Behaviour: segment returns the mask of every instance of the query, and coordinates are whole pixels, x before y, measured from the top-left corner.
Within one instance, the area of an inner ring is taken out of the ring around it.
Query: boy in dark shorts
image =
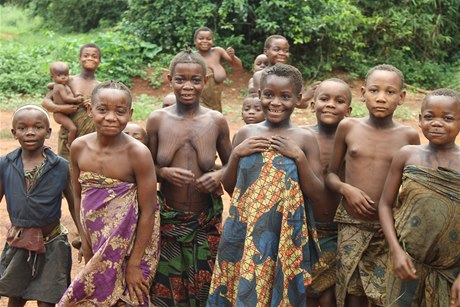
[[[29,300],[36,300],[39,306],[54,306],[59,300],[70,283],[71,259],[70,246],[67,239],[67,230],[60,224],[62,192],[66,197],[71,215],[75,222],[73,197],[71,192],[69,171],[67,161],[53,153],[48,147],[44,146],[45,139],[50,138],[51,130],[48,115],[43,109],[34,105],[27,105],[18,109],[14,114],[12,124],[12,134],[19,142],[21,147],[0,158],[0,200],[5,194],[8,212],[12,226],[8,231],[6,243],[0,260],[0,295],[9,297],[8,306],[22,306]]]

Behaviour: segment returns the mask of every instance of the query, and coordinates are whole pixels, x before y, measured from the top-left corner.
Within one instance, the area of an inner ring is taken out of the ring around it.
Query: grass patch
[[[18,94],[6,95],[0,93],[1,109],[1,110],[8,111],[14,111],[20,107],[28,104],[41,105],[42,100],[43,96],[39,94],[25,95]]]
[[[162,107],[162,100],[164,100],[160,97],[151,97],[147,95],[143,94],[133,101],[133,109],[134,109],[133,113],[132,120],[136,121],[139,120],[144,121],[148,119],[148,117],[152,111],[156,110]]]
[[[7,39],[16,37],[16,36],[36,31],[38,29],[42,26],[43,22],[42,18],[32,16],[29,11],[14,6],[8,5],[0,6],[0,24],[1,34],[0,38],[5,38]]]
[[[11,131],[7,130],[0,130],[0,139],[11,139],[12,137]]]

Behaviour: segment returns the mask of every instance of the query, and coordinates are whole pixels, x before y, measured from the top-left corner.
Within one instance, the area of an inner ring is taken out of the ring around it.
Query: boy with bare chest
[[[223,115],[218,112],[201,107],[199,103],[201,93],[207,80],[206,73],[206,65],[203,58],[197,53],[187,51],[180,53],[172,60],[168,77],[176,97],[175,105],[152,112],[147,122],[147,130],[150,150],[156,165],[156,173],[161,186],[159,196],[161,208],[161,258],[152,289],[152,303],[156,305],[175,305],[202,306],[206,302],[219,240],[222,206],[220,182],[223,170],[213,171],[216,150],[224,166],[228,162],[231,150],[228,125]]]
[[[405,97],[403,73],[391,65],[380,65],[371,69],[366,76],[365,85],[361,88],[362,98],[369,112],[369,117],[344,119],[338,126],[330,165],[326,183],[331,190],[342,195],[343,199],[337,210],[335,221],[339,223],[338,251],[337,302],[339,306],[367,306],[369,302],[374,305],[383,306],[385,299],[385,284],[384,280],[386,267],[387,249],[378,221],[377,206],[393,156],[403,145],[420,144],[418,133],[412,128],[403,125],[393,120],[393,114],[398,105],[403,103]],[[344,161],[346,166],[344,180],[340,179],[338,174]]]

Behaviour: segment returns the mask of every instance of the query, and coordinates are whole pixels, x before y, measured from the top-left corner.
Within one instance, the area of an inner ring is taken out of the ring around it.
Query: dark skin
[[[206,31],[201,31],[197,33],[195,41],[195,45],[197,49],[200,54],[205,60],[207,67],[212,71],[214,75],[214,79],[216,83],[221,83],[225,80],[227,76],[224,68],[221,63],[222,59],[234,68],[238,69],[242,69],[242,63],[240,59],[235,55],[235,51],[232,47],[228,47],[225,51],[222,47],[213,47],[213,37],[212,32]]]
[[[319,162],[319,149],[314,136],[311,132],[301,128],[292,126],[290,117],[294,109],[299,103],[301,97],[300,93],[296,92],[293,84],[289,78],[269,75],[260,93],[260,97],[266,120],[257,124],[245,126],[239,130],[234,139],[232,152],[229,163],[222,179],[226,191],[231,194],[235,188],[239,160],[243,157],[254,153],[266,151],[271,148],[294,160],[297,165],[301,189],[305,197],[309,197],[313,202],[318,200],[319,194],[325,189],[321,177],[321,167]]]
[[[396,154],[392,162],[379,203],[379,216],[383,231],[388,242],[393,265],[393,270],[397,277],[403,280],[413,280],[418,278],[416,269],[411,259],[399,244],[394,224],[393,209],[402,180],[403,171],[405,166],[410,165],[421,166],[433,169],[441,167],[460,172],[460,147],[455,144],[455,140],[460,131],[460,104],[451,97],[443,96],[431,96],[423,103],[419,120],[419,124],[425,137],[430,141],[427,145],[405,146]],[[451,306],[460,306],[460,296],[459,277],[451,289]]]
[[[361,92],[370,116],[363,118],[351,118],[342,120],[337,129],[333,152],[326,181],[327,186],[333,191],[342,195],[344,208],[351,217],[364,221],[378,221],[377,208],[387,174],[394,154],[402,147],[406,145],[416,145],[420,144],[418,133],[412,128],[403,125],[393,120],[393,113],[398,105],[403,103],[406,94],[401,88],[401,80],[395,72],[377,70],[369,76],[366,85],[362,87]],[[353,306],[367,306],[367,298],[347,294],[346,300]],[[346,166],[344,181],[340,177],[340,171],[344,162]]]
[[[44,159],[44,141],[50,137],[51,131],[48,118],[43,112],[36,110],[24,110],[16,112],[13,121],[12,135],[20,142],[22,149],[22,159],[25,170],[29,170],[34,168],[42,163]],[[67,200],[69,211],[75,223],[76,219],[74,212],[74,204],[71,189],[71,185],[70,176],[68,176],[66,189],[64,191],[64,195]],[[17,307],[24,306],[27,301],[19,297],[9,297],[8,304],[9,307]],[[43,236],[47,235],[59,224],[59,220],[48,225],[42,227]],[[56,305],[44,302],[37,301],[37,306],[42,307],[50,307]],[[3,185],[0,181],[0,202],[5,194],[4,193]]]
[[[350,115],[351,111],[349,89],[346,85],[332,81],[323,81],[317,90],[312,106],[312,111],[316,114],[317,124],[304,127],[314,133],[320,149],[320,160],[322,169],[323,179],[327,176],[327,171],[331,157],[336,130],[339,123],[342,119]],[[316,221],[325,222],[332,222],[337,208],[340,201],[340,196],[326,188],[322,198],[312,206]],[[335,292],[335,287],[331,287],[322,292],[319,298],[309,296],[308,299],[310,306],[336,306]]]
[[[147,122],[148,145],[156,165],[156,170],[161,186],[161,190],[169,206],[178,210],[200,212],[208,208],[210,204],[210,194],[216,191],[220,185],[223,169],[213,172],[216,150],[223,165],[227,164],[231,150],[228,125],[223,115],[218,112],[201,107],[199,103],[199,98],[206,81],[205,73],[199,64],[191,63],[178,63],[168,78],[174,90],[176,97],[176,104],[169,107],[152,112]]]
[[[93,97],[93,101],[88,113],[93,119],[96,127],[96,132],[81,137],[75,140],[71,148],[72,179],[75,198],[75,210],[77,217],[77,225],[82,241],[83,256],[87,263],[93,255],[92,244],[89,236],[85,231],[80,221],[81,193],[81,186],[77,179],[81,171],[89,171],[126,182],[137,182],[137,188],[139,207],[139,216],[133,249],[127,263],[125,278],[131,301],[143,303],[149,292],[149,282],[143,278],[141,267],[141,260],[155,227],[160,227],[154,224],[154,214],[156,206],[156,181],[155,168],[149,150],[142,144],[122,131],[130,119],[132,114],[131,104],[126,93],[116,89],[102,89]]]

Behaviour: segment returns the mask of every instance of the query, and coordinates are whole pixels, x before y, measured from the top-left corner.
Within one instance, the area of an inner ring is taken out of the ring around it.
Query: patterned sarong
[[[296,165],[294,161],[273,151],[269,151],[244,157],[240,160],[237,181],[233,195],[228,219],[226,220],[218,252],[217,260],[207,306],[232,306],[236,305],[255,306],[306,306],[306,288],[312,282],[311,274],[313,264],[318,261],[319,247],[311,209],[300,188]]]
[[[388,275],[387,284],[388,293],[387,302],[397,306],[449,306],[450,289],[454,280],[460,272],[460,173],[442,168],[434,169],[409,165],[404,168],[402,187],[399,195],[398,206],[395,212],[395,228],[401,245],[412,259],[417,271],[417,279],[405,282],[398,279],[391,271]]]
[[[160,193],[157,194],[161,207],[161,248],[160,259],[157,271],[151,290],[152,303],[156,306],[204,306],[207,299],[221,232],[220,226],[223,204],[220,197],[212,198],[212,203],[208,209],[202,212],[184,212],[175,210],[167,205]]]
[[[133,183],[124,182],[114,179],[107,178],[97,174],[88,172],[81,172],[79,180],[82,188],[81,217],[83,227],[90,239],[94,255],[80,272],[67,290],[60,302],[59,306],[71,306],[75,305],[92,306],[112,306],[121,300],[137,307],[137,302],[130,302],[124,275],[126,266],[135,238],[138,220],[137,186]],[[142,258],[141,268],[144,277],[150,284],[154,276],[159,254],[158,244],[160,219],[158,210],[156,210],[154,232]],[[144,306],[148,306],[149,298],[144,298]]]
[[[325,264],[321,265],[318,263],[313,266],[312,283],[308,288],[308,295],[312,297],[320,297],[324,291],[332,287],[336,284],[336,274],[337,252],[338,226],[336,223],[332,222],[328,223],[322,222],[316,222],[316,226],[321,252],[321,260]]]
[[[212,73],[207,75],[208,79],[207,83],[202,91],[200,98],[200,103],[204,106],[210,109],[222,112],[222,102],[221,104],[222,96],[222,84],[215,83],[214,74]]]
[[[76,112],[70,115],[71,120],[72,120],[77,128],[77,137],[85,135],[91,133],[95,131],[93,120],[88,116],[87,109],[81,104],[78,108]],[[68,136],[68,130],[61,126],[58,136],[58,154],[68,161],[70,157],[70,153],[66,145]]]

